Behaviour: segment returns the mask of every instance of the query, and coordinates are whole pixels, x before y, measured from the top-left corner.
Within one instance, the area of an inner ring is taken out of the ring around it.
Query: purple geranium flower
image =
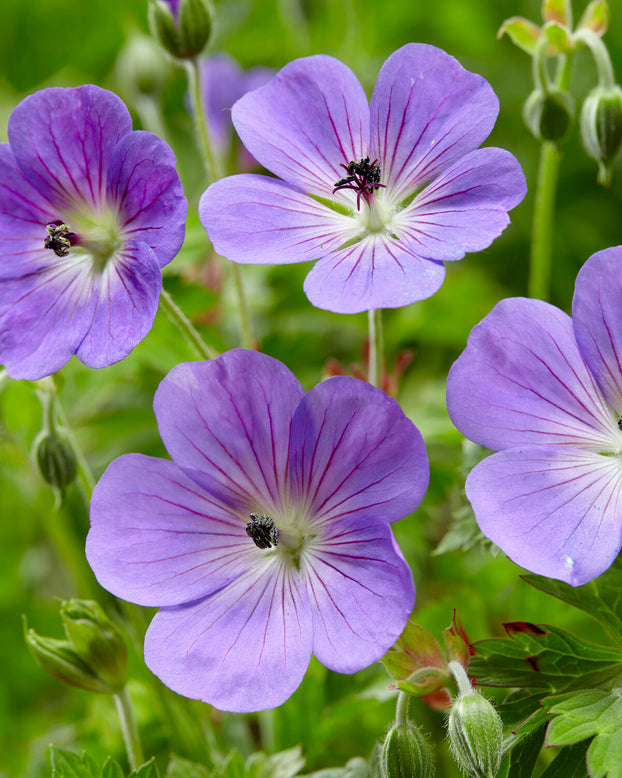
[[[106,90],[90,85],[70,89],[48,88],[27,97],[13,110],[8,123],[9,144],[0,144],[0,361],[13,378],[39,379],[60,369],[74,354],[89,367],[105,367],[125,357],[151,328],[157,308],[161,286],[161,268],[172,260],[182,245],[185,228],[186,203],[170,148],[150,132],[132,131],[131,118],[122,100]]]
[[[274,70],[258,66],[245,72],[233,58],[226,54],[218,54],[201,59],[201,82],[211,141],[218,154],[225,159],[229,158],[233,129],[231,118],[231,109],[234,103],[246,93],[266,84],[274,76]],[[258,164],[245,148],[241,147],[237,162],[239,169],[251,169]]]
[[[162,382],[153,401],[160,432],[173,461],[128,454],[111,463],[93,494],[86,556],[101,584],[116,595],[139,604],[162,607],[152,621],[145,638],[145,657],[148,667],[173,690],[224,709],[243,712],[279,706],[299,686],[313,653],[327,668],[346,673],[356,672],[382,657],[402,631],[414,603],[413,579],[388,526],[417,508],[428,484],[428,464],[422,437],[394,400],[367,383],[345,377],[330,378],[306,394],[292,373],[273,358],[251,351],[232,350],[211,362],[179,364]]]
[[[622,246],[595,253],[578,274],[573,302],[573,318],[543,301],[519,298],[502,300],[472,332],[466,349],[450,370],[446,400],[453,423],[471,440],[499,452],[479,463],[467,478],[466,491],[482,531],[517,563],[531,571],[565,581],[574,586],[593,580],[610,566],[622,547],[622,287]]]
[[[244,96],[233,106],[232,121],[243,142],[257,160],[283,180],[257,175],[237,175],[212,183],[200,200],[199,215],[216,251],[239,263],[287,263],[319,259],[305,280],[305,292],[315,306],[343,313],[404,305],[429,297],[441,286],[445,275],[444,263],[489,246],[508,224],[507,211],[522,200],[526,182],[517,160],[508,152],[495,148],[477,149],[492,129],[498,112],[498,99],[484,78],[469,72],[445,52],[426,44],[408,44],[393,54],[381,69],[370,104],[352,71],[332,57],[321,55],[295,60],[282,69],[269,84]]]

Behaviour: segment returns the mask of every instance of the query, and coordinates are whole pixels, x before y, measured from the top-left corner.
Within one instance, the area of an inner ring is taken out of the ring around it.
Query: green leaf
[[[122,770],[118,763],[110,755],[104,763],[101,774],[101,778],[125,778]]]
[[[305,775],[305,778],[371,778],[371,770],[366,760],[361,757],[356,757],[349,760],[345,766],[336,768],[327,768]]]
[[[167,767],[166,778],[209,778],[209,770],[204,766],[182,758],[172,753],[169,763]]]
[[[228,754],[223,764],[219,766],[215,772],[215,775],[219,778],[245,778],[246,774],[246,768],[243,757],[235,750],[234,750]]]
[[[592,778],[622,778],[622,698],[616,694],[610,694],[602,690],[590,690],[579,694],[565,695],[563,699],[549,707],[549,714],[555,716],[549,726],[547,733],[547,744],[552,745],[560,745],[573,744],[594,736],[587,752],[587,767]]]
[[[159,778],[159,772],[156,764],[155,757],[154,757],[131,773],[127,778]]]
[[[622,651],[592,644],[559,628],[548,625],[537,625],[526,622],[515,622],[504,625],[510,638],[496,638],[479,641],[472,646],[476,652],[469,665],[469,674],[477,679],[478,684],[486,686],[521,687],[557,692],[608,685],[613,686],[618,683],[622,674]]]
[[[69,751],[51,746],[51,754],[52,778],[100,778],[101,774],[101,769],[94,759],[85,752],[79,755]]]
[[[586,612],[602,625],[617,642],[622,646],[622,558],[618,557],[608,570],[596,579],[582,586],[572,587],[567,583],[532,574],[526,574],[521,577],[530,585]]]
[[[536,24],[522,17],[511,17],[503,22],[497,34],[497,38],[501,38],[504,34],[508,34],[514,44],[529,54],[533,54],[541,35],[541,30]]]
[[[589,743],[585,741],[563,749],[560,752],[540,776],[540,778],[589,778],[586,763],[586,754]]]
[[[300,770],[304,767],[305,759],[302,755],[302,750],[299,745],[290,749],[268,756],[261,754],[252,754],[248,759],[246,765],[246,771],[249,778],[291,778],[299,774]]]
[[[499,772],[500,778],[531,778],[533,770],[544,741],[545,731],[545,721],[540,721],[539,716],[537,720],[538,726],[532,729],[527,728],[524,733],[502,760]]]

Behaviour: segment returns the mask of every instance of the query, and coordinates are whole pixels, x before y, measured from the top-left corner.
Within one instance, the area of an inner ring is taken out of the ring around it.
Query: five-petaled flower
[[[182,245],[185,230],[186,202],[170,148],[153,134],[132,130],[131,118],[123,102],[113,94],[93,85],[74,88],[47,88],[26,98],[12,112],[8,125],[9,144],[0,144],[0,362],[13,378],[39,379],[63,367],[73,354],[90,367],[105,367],[125,357],[152,327],[161,288],[161,268],[172,260]]]
[[[622,341],[622,246],[593,254],[578,274],[573,301],[573,317],[540,300],[517,298],[501,301],[471,333],[467,347],[449,372],[447,395],[448,410],[455,425],[470,439],[497,452],[474,467],[466,482],[466,490],[481,530],[515,562],[535,573],[561,579],[576,587],[597,577],[609,567],[622,548]]]
[[[110,464],[94,491],[86,557],[101,584],[119,597],[144,605],[161,606],[145,636],[145,662],[162,681],[178,693],[210,703],[222,709],[245,712],[280,705],[299,686],[313,653],[326,667],[348,674],[381,658],[401,632],[414,604],[414,588],[411,574],[388,526],[418,507],[428,486],[428,463],[422,437],[394,400],[361,380],[333,377],[306,393],[290,371],[270,356],[236,349],[210,362],[179,364],[157,389],[154,406],[161,435],[173,462],[129,453]]]
[[[390,56],[381,69],[370,104],[354,74],[338,60],[322,55],[295,60],[284,67],[269,84],[245,95],[233,106],[232,121],[243,142],[257,160],[280,178],[246,174],[231,177],[212,183],[200,200],[199,215],[216,251],[239,263],[288,263],[319,259],[305,280],[305,293],[315,306],[342,313],[401,306],[432,296],[441,286],[445,272],[444,263],[488,247],[509,223],[507,211],[521,201],[525,193],[525,180],[518,162],[509,152],[496,148],[478,148],[493,128],[499,103],[487,80],[464,69],[454,58],[433,46],[409,43]]]

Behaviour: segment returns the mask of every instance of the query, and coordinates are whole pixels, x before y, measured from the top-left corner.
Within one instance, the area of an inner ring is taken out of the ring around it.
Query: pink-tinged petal
[[[491,87],[483,77],[465,70],[458,61],[441,50],[429,45],[412,43],[404,46],[389,57],[380,71],[371,101],[371,143],[370,156],[380,162],[382,179],[397,202],[435,177],[465,154],[477,148],[492,130],[498,113],[498,100]]]
[[[67,257],[58,257],[51,251],[43,249],[51,258],[50,264],[17,279],[4,280],[0,286],[0,360],[11,377],[17,379],[38,380],[62,368],[79,347],[92,322],[96,302],[89,262],[85,262],[84,257],[70,252]],[[33,259],[33,268],[37,263]]]
[[[155,394],[154,407],[162,439],[175,463],[194,480],[214,496],[248,516],[252,513],[269,513],[284,509],[289,500],[288,465],[290,428],[295,409],[304,395],[301,385],[290,371],[275,359],[253,351],[236,349],[208,362],[179,364],[163,380]]]
[[[74,208],[85,202],[99,204],[104,198],[106,168],[114,145],[131,130],[131,118],[123,102],[113,93],[92,85],[73,88],[47,88],[27,97],[13,110],[8,123],[8,137],[18,165],[23,174],[37,191],[60,208]]]
[[[514,298],[501,301],[470,334],[467,347],[450,370],[447,388],[447,406],[452,421],[463,434],[475,442],[495,450],[527,445],[577,446],[596,452],[618,448],[618,429],[613,411],[609,408],[579,352],[570,317],[555,307],[538,300]]]
[[[392,223],[398,236],[410,249],[424,257],[440,261],[459,260],[467,253],[486,249],[510,222],[507,212],[522,200],[526,191],[525,177],[518,162],[508,151],[487,147],[465,155],[418,194],[410,205],[396,216]]]
[[[108,262],[101,272],[93,277],[93,297],[96,302],[91,324],[76,352],[79,359],[89,367],[98,368],[108,366],[126,357],[151,329],[158,305],[162,283],[160,267],[153,251],[146,245],[137,241],[129,241]]]
[[[203,491],[170,461],[132,454],[117,458],[107,469],[95,488],[90,509],[91,525],[86,544],[87,559],[101,585],[123,599],[146,606],[170,606],[197,600],[217,591],[245,572],[255,562],[258,549],[246,534],[244,520]]]
[[[429,467],[423,439],[414,424],[405,416],[398,403],[380,390],[362,381],[347,377],[334,377],[319,384],[304,397],[295,413],[291,433],[291,475],[293,500],[316,526],[353,514],[375,515],[388,522],[399,520],[417,508],[426,492],[429,479]]]
[[[618,246],[598,252],[588,259],[577,276],[573,301],[573,319],[575,335],[582,355],[608,401],[614,408],[618,415],[622,415],[622,323],[620,303],[622,299],[622,247]]]
[[[574,449],[550,447],[526,447],[507,450],[491,456],[476,466],[467,479],[466,490],[481,530],[516,563],[535,573],[566,581],[573,586],[581,585],[595,578],[606,570],[617,556],[622,546],[622,465],[618,457],[604,456]]]
[[[369,140],[369,105],[362,87],[350,69],[337,60],[324,54],[291,61],[265,86],[248,93],[232,107],[233,124],[247,149],[266,168],[292,185],[310,193],[331,198],[334,183],[346,174],[340,165],[367,156]]]
[[[395,239],[379,235],[371,235],[353,245],[335,252],[317,262],[306,277],[304,284],[304,290],[311,303],[316,307],[339,313],[355,313],[375,309],[400,307],[432,296],[442,285],[445,275],[444,266],[440,263],[423,258],[414,253],[404,244]]]
[[[255,549],[259,560],[245,574],[206,599],[184,607],[161,609],[154,618],[145,636],[145,660],[148,667],[170,688],[182,695],[203,701],[223,710],[242,712],[263,710],[278,706],[292,694],[301,682],[310,660],[313,638],[308,596],[297,570],[280,565],[277,557]]]
[[[350,673],[360,670],[381,658],[401,634],[414,605],[415,591],[411,572],[400,551],[387,524],[375,518],[368,520],[362,518],[355,520],[349,519],[332,523],[303,557],[301,571],[306,581],[313,615],[313,654],[327,667],[337,672]]]
[[[220,180],[211,185],[202,196],[199,205],[199,217],[217,252],[236,262],[253,264],[290,263],[316,259],[333,251],[359,232],[360,228],[355,220],[332,210],[282,182],[265,176],[244,174]]]
[[[107,200],[109,207],[118,209],[121,228],[126,239],[141,241],[154,250],[160,268],[169,263],[179,251],[184,239],[187,204],[176,168],[175,157],[167,144],[151,133],[135,131],[123,137],[112,151],[107,173]]]

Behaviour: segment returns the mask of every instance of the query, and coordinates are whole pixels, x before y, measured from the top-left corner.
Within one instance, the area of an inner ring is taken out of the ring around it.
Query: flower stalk
[[[384,343],[382,323],[382,309],[368,310],[368,382],[374,386],[380,387],[382,378],[384,363]]]
[[[190,320],[183,312],[175,302],[170,294],[163,287],[160,296],[160,302],[161,306],[173,323],[202,359],[214,359],[218,354],[214,349],[205,342]]]
[[[126,685],[121,691],[113,695],[116,706],[128,759],[129,764],[132,771],[136,770],[144,761],[142,746],[139,735],[131,699]]]

